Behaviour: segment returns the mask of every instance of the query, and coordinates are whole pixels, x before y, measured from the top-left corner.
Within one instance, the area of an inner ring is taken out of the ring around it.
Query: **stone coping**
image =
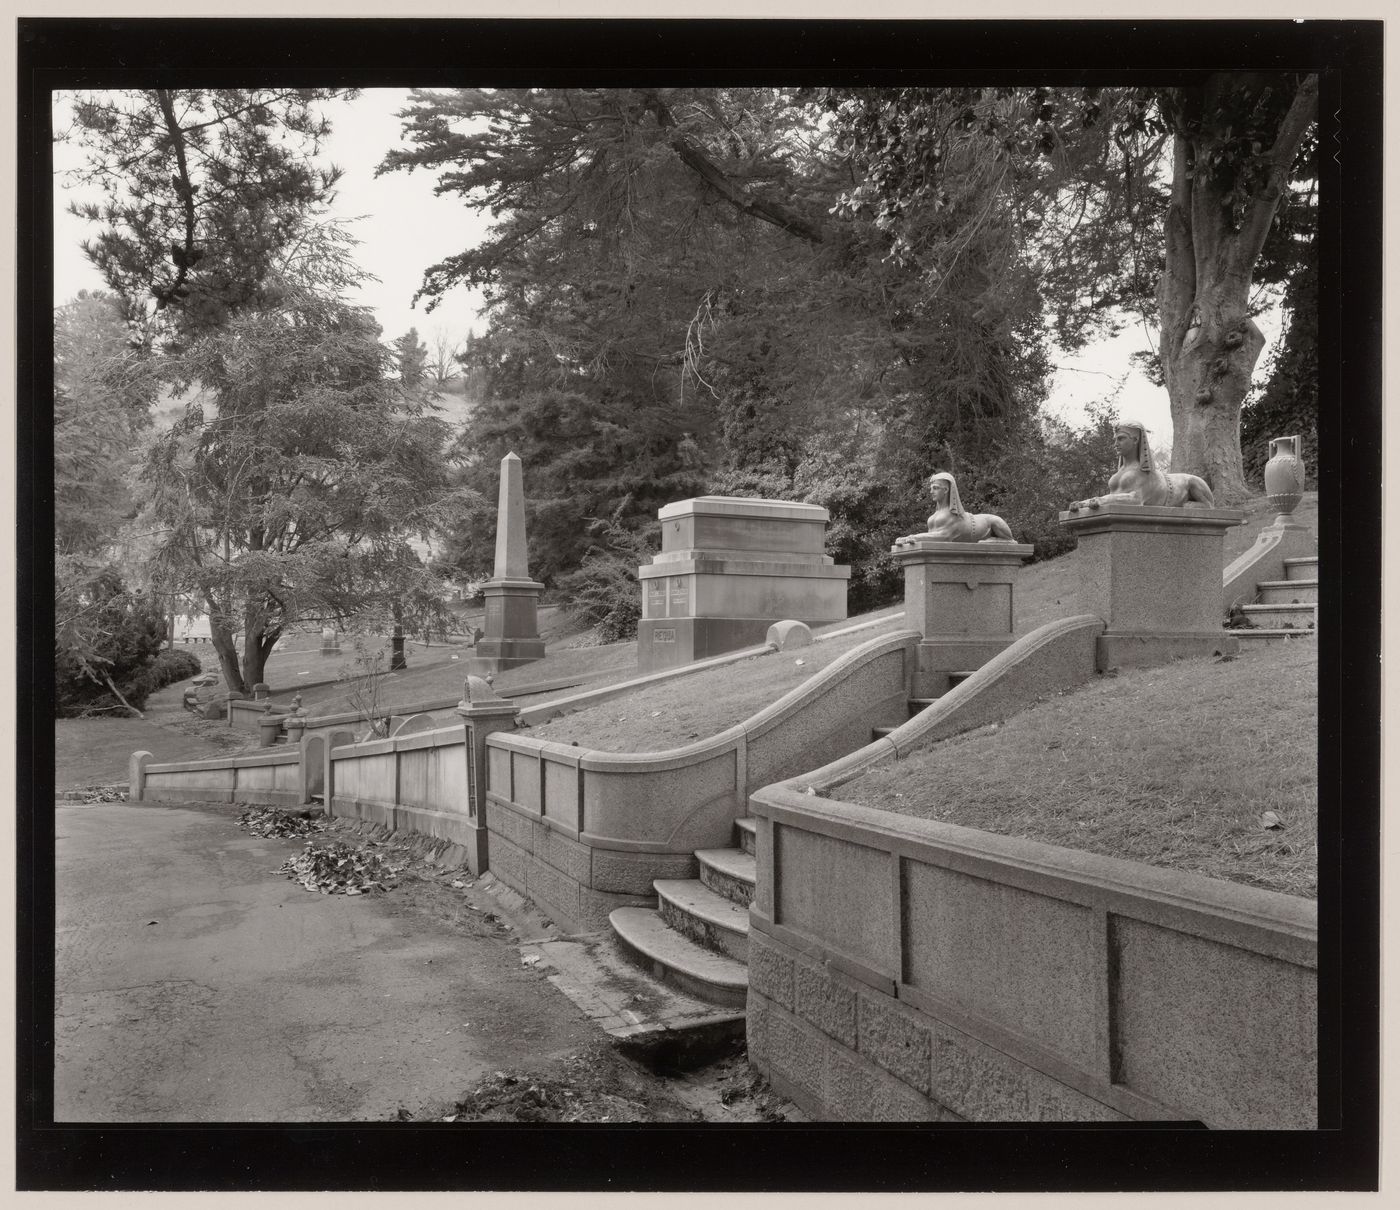
[[[657,515],[662,521],[693,515],[713,515],[795,520],[826,523],[830,514],[826,508],[806,503],[743,497],[705,496],[671,503],[660,508]]]
[[[747,737],[761,734],[825,694],[831,685],[860,670],[870,662],[898,650],[912,649],[920,638],[918,630],[899,630],[889,635],[879,636],[853,648],[775,701],[748,718],[712,736],[673,749],[634,753],[615,753],[577,747],[510,732],[497,732],[486,738],[488,747],[545,755],[554,760],[576,765],[586,771],[607,772],[644,769],[657,772],[685,767],[730,750]]]
[[[194,761],[148,764],[145,769],[148,776],[152,774],[220,770],[296,764],[300,761],[300,747],[296,745],[284,745],[271,752],[234,755]]]
[[[752,815],[931,864],[1086,906],[1106,906],[1116,913],[1267,955],[1315,970],[1317,965],[1317,902],[1202,875],[970,828],[941,821],[906,816],[800,792],[787,782],[762,788],[749,797]]]
[[[1095,615],[1084,614],[1049,622],[1021,637],[906,722],[871,743],[784,783],[803,787],[818,793],[828,791],[887,761],[903,757],[931,743],[929,737],[955,725],[960,712],[977,709],[982,695],[995,690],[1011,675],[1033,665],[1043,652],[1050,654],[1065,641],[1086,633],[1096,637],[1103,629],[1103,621]],[[1085,664],[1081,681],[1092,676],[1092,666]],[[1021,701],[1019,709],[1030,705],[1031,701]],[[976,726],[991,720],[983,718]]]

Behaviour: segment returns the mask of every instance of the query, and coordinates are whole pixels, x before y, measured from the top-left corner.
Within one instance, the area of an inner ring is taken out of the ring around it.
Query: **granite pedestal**
[[[1244,520],[1239,509],[1186,507],[1178,508],[1111,503],[1097,509],[1060,513],[1060,523],[1079,539],[1076,555],[1081,612],[1098,614],[1107,626],[1098,643],[1097,668],[1156,665],[1178,658],[1196,658],[1238,651],[1238,640],[1223,629],[1223,538],[1226,530]]]
[[[662,551],[637,572],[642,584],[643,612],[638,633],[638,667],[642,673],[667,669],[766,641],[769,626],[790,619],[814,625],[847,618],[846,591],[851,568],[837,565],[824,552],[828,510],[811,504],[732,497],[702,497],[669,504],[657,513],[662,525]]]
[[[905,573],[905,625],[924,634],[919,647],[913,697],[938,698],[950,688],[952,674],[977,669],[1012,644],[1015,624],[1015,584],[1020,565],[1033,554],[1034,546],[1007,541],[951,542],[917,534],[899,540],[891,551]]]

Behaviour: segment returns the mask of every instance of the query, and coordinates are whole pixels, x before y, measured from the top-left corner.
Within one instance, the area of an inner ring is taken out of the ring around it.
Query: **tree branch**
[[[1318,80],[1316,75],[1308,75],[1303,79],[1282,122],[1269,155],[1270,167],[1266,185],[1250,204],[1237,239],[1234,262],[1236,266],[1252,267],[1260,254],[1293,165],[1308,129],[1317,120]]]
[[[659,125],[670,133],[668,137],[671,146],[683,162],[722,197],[739,211],[773,225],[790,234],[814,244],[825,243],[825,232],[819,224],[778,202],[751,195],[735,185],[698,145],[681,133],[668,107],[655,90],[643,89],[641,93],[647,106],[656,117]]]
[[[184,287],[194,245],[195,216],[193,195],[194,191],[190,178],[186,155],[184,134],[175,115],[169,89],[156,89],[155,93],[167,126],[176,156],[178,171],[176,190],[182,200],[184,215],[184,244],[182,254],[175,258],[177,273],[175,280],[166,290],[156,290],[156,301],[162,308],[179,295],[178,291]]]

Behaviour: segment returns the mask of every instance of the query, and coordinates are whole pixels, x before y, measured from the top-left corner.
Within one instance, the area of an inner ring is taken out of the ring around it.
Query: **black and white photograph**
[[[384,18],[19,20],[17,1188],[35,1191],[1117,1192],[1375,1190],[1379,1179],[1381,22]]]

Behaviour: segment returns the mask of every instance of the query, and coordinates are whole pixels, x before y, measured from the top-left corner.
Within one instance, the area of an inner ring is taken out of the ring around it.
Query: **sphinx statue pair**
[[[1114,445],[1120,461],[1104,495],[1072,502],[1067,508],[1070,513],[1096,510],[1108,504],[1121,503],[1145,506],[1183,507],[1189,505],[1214,507],[1213,494],[1204,480],[1191,474],[1161,472],[1153,463],[1145,426],[1135,421],[1122,421],[1114,426]],[[927,483],[935,506],[925,533],[896,539],[896,548],[918,537],[957,542],[980,542],[1015,541],[1005,519],[990,513],[968,513],[962,505],[954,476],[941,470],[931,475]]]

